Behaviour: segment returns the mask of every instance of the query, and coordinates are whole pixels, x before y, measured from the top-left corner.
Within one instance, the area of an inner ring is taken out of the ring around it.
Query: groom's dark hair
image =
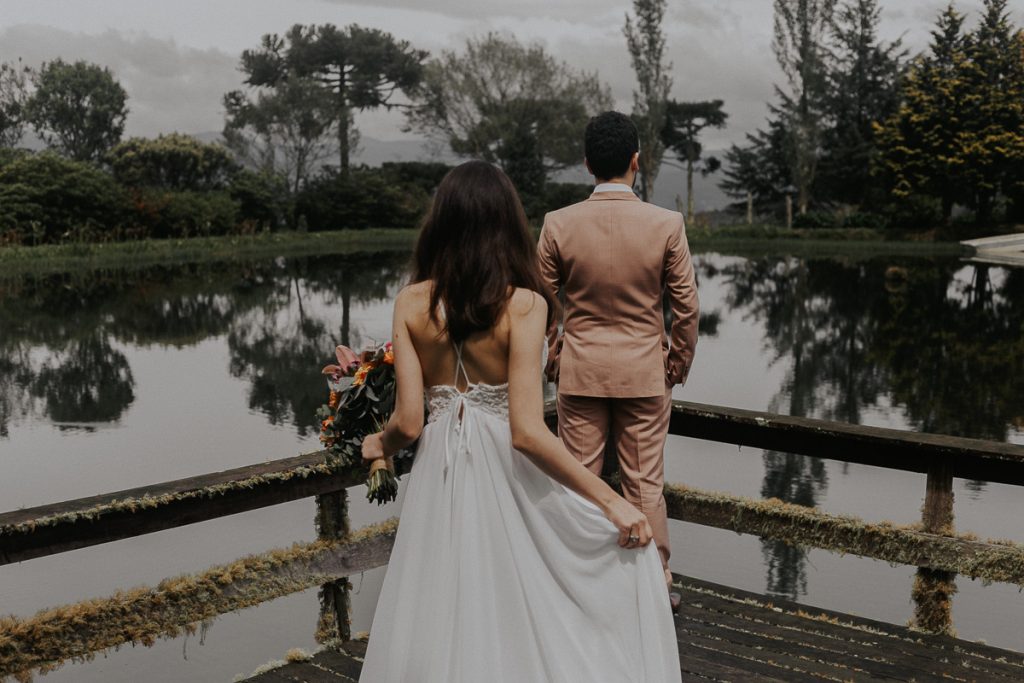
[[[615,111],[607,111],[591,118],[585,129],[585,156],[591,171],[598,180],[606,180],[622,176],[627,172],[632,158],[639,150],[639,139],[637,127],[630,117]]]

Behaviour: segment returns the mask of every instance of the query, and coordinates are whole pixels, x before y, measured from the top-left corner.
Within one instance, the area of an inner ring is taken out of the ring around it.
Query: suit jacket
[[[549,332],[549,377],[559,381],[559,393],[570,395],[631,398],[664,395],[668,386],[685,383],[693,357],[697,338],[699,307],[695,278],[681,214],[644,203],[631,192],[597,192],[583,202],[546,214],[540,239],[539,256],[545,282],[555,296],[561,288],[564,298],[562,336],[557,336],[557,322]],[[663,299],[667,294],[673,315],[670,335],[666,336]]]

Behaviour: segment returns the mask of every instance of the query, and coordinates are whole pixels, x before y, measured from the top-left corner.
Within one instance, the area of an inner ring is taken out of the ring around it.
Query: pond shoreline
[[[163,240],[153,239],[125,242],[101,243],[82,243],[0,248],[0,272],[3,276],[34,275],[69,271],[108,268],[131,268],[205,262],[233,261],[284,256],[301,256],[410,250],[417,233],[417,229],[369,229],[320,232],[283,232],[241,236],[226,236]],[[694,252],[718,251],[741,256],[784,252],[799,255],[840,254],[846,256],[874,256],[893,255],[946,256],[966,253],[958,243],[899,240],[886,240],[880,232],[865,230],[844,231],[768,228],[732,228],[713,232],[697,229],[687,234]]]

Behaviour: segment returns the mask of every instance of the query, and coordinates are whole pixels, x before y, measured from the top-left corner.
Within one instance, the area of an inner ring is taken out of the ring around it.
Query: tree
[[[749,192],[756,206],[766,208],[776,204],[784,197],[786,189],[792,184],[786,146],[787,142],[787,132],[780,117],[774,116],[769,119],[767,130],[762,129],[746,136],[746,145],[733,144],[726,152],[724,176],[719,186],[728,196],[744,202]]]
[[[582,131],[589,117],[611,106],[610,93],[594,74],[579,72],[552,57],[539,45],[523,45],[513,38],[490,33],[483,37],[469,39],[462,54],[447,50],[426,65],[422,84],[416,95],[416,106],[408,111],[408,127],[447,145],[456,155],[482,159],[500,165],[528,198],[542,188],[547,174],[580,162],[583,156]]]
[[[881,199],[878,179],[871,175],[871,163],[876,150],[874,124],[890,117],[899,108],[901,80],[907,53],[900,40],[886,43],[877,38],[882,12],[878,0],[850,0],[838,8],[832,30],[832,47],[827,76],[828,80],[824,103],[829,121],[823,135],[823,154],[819,176],[819,189],[825,197],[854,205],[874,203]]]
[[[908,200],[917,195],[933,195],[941,200],[943,221],[950,221],[955,202],[965,197],[964,186],[965,181],[962,137],[963,123],[969,114],[965,74],[968,68],[968,42],[963,30],[964,17],[950,4],[939,16],[928,55],[916,59],[907,73],[902,90],[902,103],[898,111],[874,130],[880,148],[876,171],[884,175],[894,197],[899,200]]]
[[[967,198],[968,203],[976,212],[977,221],[983,225],[991,220],[997,193],[1012,193],[1012,185],[1024,182],[1024,68],[1024,54],[1021,47],[1024,34],[1010,24],[1006,0],[984,0],[984,11],[979,24],[968,40],[965,79],[970,94],[962,139],[965,162],[965,176],[970,194]]]
[[[666,111],[672,81],[669,75],[672,65],[665,62],[665,51],[666,41],[661,26],[667,6],[666,0],[633,0],[635,19],[627,14],[624,30],[633,68],[637,77],[637,88],[634,92],[634,118],[637,123],[640,142],[640,197],[647,202],[653,195],[654,187],[665,149],[661,134],[665,125]]]
[[[821,148],[823,124],[826,115],[824,105],[827,81],[826,37],[831,26],[837,0],[774,0],[774,34],[772,47],[787,82],[786,90],[776,85],[776,92],[781,101],[777,112],[784,118],[787,135],[787,148],[790,173],[797,190],[797,202],[800,213],[806,213],[810,200]]]
[[[82,61],[67,63],[59,58],[43,65],[33,79],[35,91],[25,106],[26,119],[48,146],[76,161],[97,161],[121,139],[128,110],[126,104],[127,94],[108,69]]]
[[[226,118],[223,134],[227,147],[246,165],[266,173],[278,174],[286,179],[289,192],[294,196],[316,169],[337,152],[335,109],[331,95],[312,79],[295,76],[277,81],[274,85],[254,88],[255,92],[231,91],[224,96]]]
[[[242,69],[247,75],[246,83],[250,86],[276,88],[285,81],[297,78],[308,79],[328,95],[338,141],[339,163],[342,174],[349,172],[353,111],[401,106],[392,101],[396,93],[410,94],[419,85],[427,53],[413,48],[407,41],[399,41],[389,33],[352,24],[342,30],[331,24],[303,26],[296,24],[282,38],[274,34],[264,35],[260,49],[245,51],[242,56]],[[309,97],[309,92],[297,93],[291,96]]]
[[[697,102],[678,102],[673,100],[667,103],[665,122],[661,137],[663,145],[675,154],[679,160],[685,163],[687,175],[687,221],[693,223],[695,204],[693,186],[694,171],[703,156],[703,147],[700,141],[700,135],[707,128],[724,128],[729,115],[723,110],[724,102],[720,100]],[[707,157],[700,171],[705,175],[715,172],[721,164],[715,157]]]
[[[27,99],[27,84],[31,76],[31,71],[19,61],[12,63],[0,63],[0,148],[9,148],[17,146],[22,139],[25,125],[24,114],[24,106]]]
[[[176,190],[201,192],[226,189],[238,168],[226,148],[221,145],[204,143],[191,136],[177,133],[159,136],[155,139],[133,138],[119,144],[107,154],[106,160],[116,180],[123,185],[130,187],[155,187]]]

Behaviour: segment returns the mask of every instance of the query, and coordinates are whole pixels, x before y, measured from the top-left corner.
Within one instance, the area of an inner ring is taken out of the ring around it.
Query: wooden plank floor
[[[1004,683],[1024,680],[1024,654],[1003,650],[956,639],[917,633],[905,628],[792,603],[689,578],[677,576],[683,595],[683,605],[675,620],[683,681],[778,681],[786,683],[808,681],[956,681],[973,682],[992,681]],[[366,643],[352,641],[343,652],[321,652],[307,662],[288,664],[248,679],[257,683],[341,683],[357,681]]]

